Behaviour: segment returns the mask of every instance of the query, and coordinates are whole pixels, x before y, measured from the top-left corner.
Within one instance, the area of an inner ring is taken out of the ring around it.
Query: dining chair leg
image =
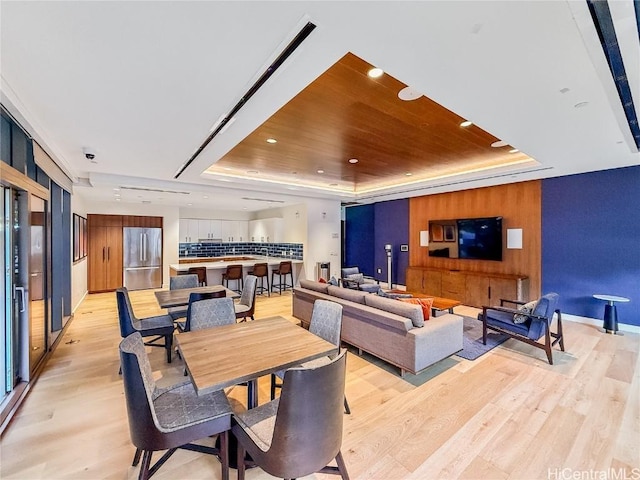
[[[225,431],[219,434],[220,442],[219,451],[221,463],[222,475],[222,480],[229,480],[229,450],[228,433],[229,432]]]
[[[245,480],[245,450],[242,444],[238,441],[237,448],[237,480]]]
[[[142,454],[142,450],[138,448],[136,448],[136,453],[135,451],[134,458],[132,464],[133,467],[137,466],[140,460],[141,454]]]
[[[165,345],[167,357],[167,363],[171,363],[172,354],[173,338],[173,331],[172,333],[165,336]]]
[[[349,480],[349,476],[342,455],[341,451],[338,451],[338,453],[336,457],[336,464],[337,462],[338,469],[343,480]]]
[[[140,469],[138,480],[147,480],[149,477],[149,469],[152,455],[153,451],[147,451],[145,450],[143,454],[142,463]]]
[[[347,414],[351,414],[350,408],[347,399],[345,395],[344,400],[344,405],[345,413]]]

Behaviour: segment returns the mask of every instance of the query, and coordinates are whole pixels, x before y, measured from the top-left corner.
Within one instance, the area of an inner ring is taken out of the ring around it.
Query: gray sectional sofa
[[[319,298],[337,302],[343,306],[343,318],[341,340],[400,368],[402,376],[408,371],[413,374],[461,350],[463,342],[463,318],[454,314],[446,314],[424,321],[422,309],[419,305],[410,304],[364,292],[301,279],[299,287],[293,289],[293,316],[301,320],[304,327],[308,328],[314,301]]]

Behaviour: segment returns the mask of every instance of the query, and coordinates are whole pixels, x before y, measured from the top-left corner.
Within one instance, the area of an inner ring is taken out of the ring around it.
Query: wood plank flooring
[[[592,326],[565,322],[566,353],[554,350],[555,366],[548,365],[544,352],[512,339],[473,362],[453,356],[419,374],[400,377],[397,370],[366,355],[348,354],[346,393],[353,415],[345,415],[342,450],[351,479],[506,479],[561,478],[562,472],[610,472],[608,477],[599,476],[570,478],[637,478],[640,466],[640,402],[639,335],[606,336]],[[0,478],[5,479],[137,479],[138,468],[130,467],[134,451],[129,438],[127,415],[118,360],[119,331],[114,293],[87,295],[46,369],[1,439]],[[212,457],[180,450],[157,472],[156,479],[220,479],[219,463]],[[167,385],[183,380],[181,362],[175,355],[171,366],[165,363],[163,349],[147,348],[158,384]],[[257,298],[256,319],[280,314],[295,322],[291,314],[291,295]],[[161,313],[152,291],[131,292],[136,315],[147,316]],[[226,390],[237,406],[246,403],[246,388],[238,386]],[[258,468],[246,472],[249,480],[272,478]],[[260,379],[260,402],[268,400],[268,378]],[[455,308],[456,313],[474,315],[477,310],[463,306]],[[316,474],[307,478],[325,479],[336,477]]]

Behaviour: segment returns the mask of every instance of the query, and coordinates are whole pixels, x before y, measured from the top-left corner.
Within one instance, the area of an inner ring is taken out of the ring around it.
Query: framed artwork
[[[73,261],[79,261],[87,256],[87,219],[76,214],[73,214]]]
[[[444,241],[447,242],[455,242],[455,226],[453,225],[444,225]]]
[[[434,242],[442,242],[443,240],[443,226],[439,224],[432,224],[431,227],[431,241]]]

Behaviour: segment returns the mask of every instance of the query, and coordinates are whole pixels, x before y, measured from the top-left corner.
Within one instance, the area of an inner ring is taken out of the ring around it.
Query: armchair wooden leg
[[[558,310],[556,311],[557,315],[557,326],[559,342],[560,347],[563,352],[565,351],[564,343],[563,330],[562,325],[561,312]]]
[[[342,455],[341,451],[339,451],[336,457],[336,462],[341,476],[343,480],[349,480],[349,476]]]
[[[550,365],[553,365],[552,348],[552,343],[550,330],[550,326],[546,326],[545,337],[545,351]]]

